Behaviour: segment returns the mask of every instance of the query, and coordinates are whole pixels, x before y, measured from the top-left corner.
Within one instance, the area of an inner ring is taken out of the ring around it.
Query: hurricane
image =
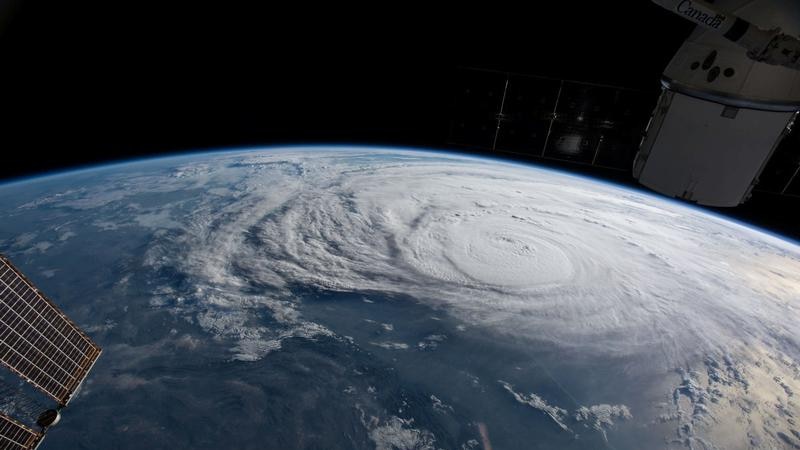
[[[327,158],[302,153],[249,157],[237,162],[230,180],[243,193],[223,208],[198,210],[182,237],[175,264],[201,284],[231,293],[255,280],[280,289],[293,284],[315,285],[323,289],[404,293],[458,315],[470,323],[487,327],[497,323],[519,335],[599,352],[651,354],[655,346],[665,367],[681,365],[688,354],[725,348],[745,333],[755,342],[792,351],[800,332],[791,300],[800,297],[800,250],[790,243],[681,205],[588,180],[543,170],[509,164],[488,166],[475,159],[420,158],[409,155],[385,163],[372,155],[354,168],[351,159],[364,156],[336,153]],[[776,284],[761,277],[780,273]]]

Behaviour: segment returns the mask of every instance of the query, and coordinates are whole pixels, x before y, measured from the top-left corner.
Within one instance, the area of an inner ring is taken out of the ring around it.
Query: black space
[[[545,2],[373,3],[362,5],[301,2],[259,2],[259,7],[230,7],[226,2],[177,4],[109,1],[102,3],[23,0],[0,0],[0,146],[3,156],[0,178],[6,179],[86,164],[163,153],[239,146],[331,142],[446,148],[456,72],[459,67],[476,67],[618,85],[658,92],[660,74],[692,26],[649,2]],[[793,198],[758,195],[748,205],[727,212],[796,237],[800,234],[791,214],[800,204]],[[599,174],[630,183],[629,174]]]

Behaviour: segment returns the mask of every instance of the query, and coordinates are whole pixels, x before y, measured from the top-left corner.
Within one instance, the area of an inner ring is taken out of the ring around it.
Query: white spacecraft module
[[[699,0],[652,0],[657,4],[697,24],[696,28],[667,66],[662,78],[663,91],[651,118],[633,165],[633,175],[644,185],[663,194],[710,206],[735,206],[747,200],[763,168],[780,142],[789,132],[800,108],[800,40],[794,37],[800,35],[800,0],[717,0],[713,5]]]
[[[60,418],[59,410],[66,406],[88,374],[101,354],[101,349],[51,301],[46,297],[4,256],[0,255],[0,364],[30,384],[57,403],[57,408],[44,411],[36,420],[37,430],[0,412],[0,450],[33,450],[40,444],[48,427],[56,424]]]

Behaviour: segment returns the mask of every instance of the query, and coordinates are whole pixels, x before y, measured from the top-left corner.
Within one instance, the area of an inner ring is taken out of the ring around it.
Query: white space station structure
[[[780,142],[788,135],[800,109],[800,6],[800,0],[717,0],[712,4],[698,0],[652,0],[657,4],[698,25],[679,49],[663,73],[662,82],[663,90],[633,164],[633,175],[642,184],[663,194],[710,206],[736,206],[748,199],[765,165]]]

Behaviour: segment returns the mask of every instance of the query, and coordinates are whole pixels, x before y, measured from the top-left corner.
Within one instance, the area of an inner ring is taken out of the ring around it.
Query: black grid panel
[[[558,80],[532,78],[512,75],[508,77],[508,86],[505,97],[495,149],[520,153],[540,154],[544,148],[557,103],[562,83]]]
[[[641,141],[641,135],[635,133],[619,132],[612,130],[603,133],[597,143],[597,147],[593,159],[593,165],[605,167],[621,168],[627,170],[631,169],[633,160],[635,156]]]
[[[474,146],[484,148],[491,148],[494,142],[497,125],[497,117],[502,104],[506,83],[506,76],[502,73],[465,71],[463,76],[459,76],[455,84],[456,97],[451,121],[450,138],[451,143],[468,146]]]
[[[800,195],[800,132],[796,131],[800,127],[800,123],[796,123],[794,127],[794,131],[778,146],[769,162],[768,162],[759,178],[760,180],[755,190],[778,194],[795,195]]]
[[[458,74],[455,103],[449,143],[453,144],[613,168],[621,170],[629,170],[659,92],[648,93],[619,87],[476,69],[461,69]]]
[[[0,450],[30,450],[35,448],[42,436],[41,434],[5,415],[0,412]]]
[[[88,374],[100,354],[100,348],[95,344],[49,300],[42,295],[5,257],[0,256],[0,362],[62,405],[66,405],[72,394]]]

